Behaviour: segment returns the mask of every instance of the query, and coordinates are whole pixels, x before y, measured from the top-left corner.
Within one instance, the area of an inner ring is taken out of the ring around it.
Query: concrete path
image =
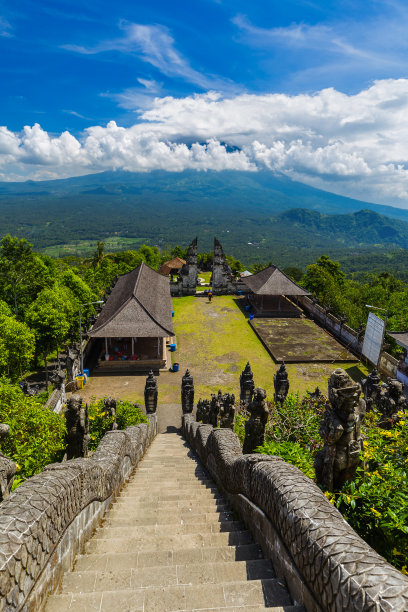
[[[270,562],[262,558],[261,550],[254,544],[250,534],[237,519],[207,474],[180,435],[176,432],[159,434],[108,513],[103,524],[87,544],[85,554],[78,557],[73,571],[65,575],[60,593],[50,597],[45,608],[46,612],[167,612],[174,611],[277,612],[301,612],[303,608],[292,605],[286,587],[276,578]]]

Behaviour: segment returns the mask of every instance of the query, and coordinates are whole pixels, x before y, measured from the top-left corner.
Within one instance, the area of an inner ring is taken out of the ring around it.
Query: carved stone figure
[[[190,373],[188,369],[187,369],[185,374],[182,378],[181,393],[181,398],[182,408],[183,414],[188,413],[192,413],[194,406],[194,389],[193,378]]]
[[[357,467],[361,464],[360,454],[363,448],[361,434],[361,421],[365,413],[365,401],[360,398],[361,388],[359,384],[354,382],[343,369],[338,368],[330,376],[328,386],[328,394],[329,398],[320,428],[320,434],[325,443],[323,449],[318,452],[315,459],[315,466],[317,481],[326,490],[332,491],[340,489],[346,481],[353,480],[355,476]]]
[[[221,245],[217,238],[214,238],[214,251],[212,275],[212,290],[214,294],[227,293],[231,293],[234,289],[233,282],[234,280],[231,268],[226,262],[226,258]]]
[[[251,400],[254,392],[255,384],[253,378],[253,374],[249,363],[248,361],[245,367],[240,376],[240,399],[244,404],[248,404]]]
[[[146,414],[153,414],[157,411],[158,394],[158,390],[157,381],[153,374],[153,371],[150,371],[146,379],[145,387],[144,392],[145,406]]]
[[[67,382],[70,382],[74,381],[76,376],[80,370],[80,349],[78,344],[74,344],[74,345],[67,347],[66,356],[66,364],[67,378]]]
[[[283,361],[277,373],[274,376],[274,390],[275,388],[274,399],[275,403],[279,403],[282,405],[286,398],[289,390],[289,385],[288,374],[284,363]]]
[[[222,396],[222,401],[219,414],[220,422],[220,427],[225,428],[234,429],[235,409],[235,395],[227,393]]]
[[[4,500],[9,494],[11,490],[13,482],[17,467],[15,463],[11,459],[0,452],[0,502]],[[0,424],[0,444],[9,434],[9,426],[6,424]]]
[[[189,246],[186,257],[186,262],[179,271],[179,283],[178,291],[180,295],[194,295],[196,291],[197,281],[197,236]]]
[[[217,397],[215,394],[211,394],[211,398],[209,410],[208,423],[214,427],[218,427],[218,419],[221,405],[221,401],[222,397],[221,391],[219,391]]]
[[[364,395],[367,410],[372,409],[375,404],[377,404],[379,397],[381,389],[380,378],[376,369],[373,369],[369,376],[363,380],[362,380],[361,384]]]
[[[117,403],[116,399],[115,399],[111,397],[108,397],[104,399],[104,408],[107,413],[113,418],[110,428],[112,431],[117,429],[118,427],[116,421],[116,413]]]
[[[67,444],[66,456],[68,460],[74,458],[87,456],[89,437],[89,429],[88,406],[83,407],[82,403],[82,399],[79,395],[75,394],[69,398],[65,414],[67,430],[66,440]]]
[[[55,370],[50,378],[51,383],[53,383],[55,388],[59,390],[63,389],[63,388],[65,381],[65,372],[62,370]]]
[[[378,407],[382,415],[379,425],[385,429],[391,428],[398,419],[398,412],[405,412],[407,409],[407,401],[403,389],[403,384],[395,379],[387,378],[386,384],[381,387],[378,395],[377,402]]]
[[[258,387],[255,389],[252,401],[248,404],[247,409],[250,414],[250,418],[245,424],[245,435],[243,447],[243,453],[246,454],[253,453],[256,448],[264,444],[265,438],[265,428],[268,420],[269,412],[266,400],[266,393],[264,389]]]
[[[197,422],[203,422],[201,423],[206,424],[208,423],[210,404],[209,400],[204,399],[204,401],[200,398],[197,404],[196,418]]]

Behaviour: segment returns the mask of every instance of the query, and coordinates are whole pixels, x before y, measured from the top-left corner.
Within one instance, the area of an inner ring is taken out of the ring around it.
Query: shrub
[[[110,430],[114,418],[105,409],[104,400],[100,399],[91,403],[88,408],[89,414],[89,431],[90,437],[89,446],[89,450],[95,450],[105,433]],[[118,429],[122,430],[127,427],[143,423],[148,423],[148,420],[139,407],[131,402],[118,400],[117,403],[117,415],[116,417]]]
[[[2,443],[2,452],[13,460],[17,465],[17,472],[12,489],[17,487],[22,481],[41,471],[47,464],[62,460],[65,449],[65,436],[66,430],[64,417],[44,408],[37,398],[25,396],[18,386],[10,383],[6,378],[0,378],[0,422],[10,425],[10,434]]]
[[[281,442],[267,441],[264,445],[257,447],[256,452],[268,455],[273,455],[281,457],[285,461],[294,465],[299,469],[307,476],[312,479],[314,478],[313,456],[311,452],[302,446],[298,442],[288,441]]]
[[[408,425],[403,416],[392,430],[384,430],[377,427],[378,414],[372,413],[366,416],[366,423],[363,430],[365,436],[364,447],[364,459],[365,469],[359,468],[355,481],[346,483],[340,492],[325,494],[339,509],[349,523],[373,548],[404,573],[408,573],[407,563],[408,553]]]

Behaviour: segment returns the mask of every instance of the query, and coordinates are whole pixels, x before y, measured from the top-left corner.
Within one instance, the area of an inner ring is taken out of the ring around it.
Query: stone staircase
[[[259,612],[303,612],[303,607],[293,605],[285,587],[275,576],[270,562],[262,558],[261,550],[253,542],[250,534],[236,518],[210,478],[180,435],[175,432],[158,435],[91,540],[87,544],[85,554],[78,557],[73,572],[66,573],[59,594],[50,596],[45,607],[46,612],[64,612],[68,610],[78,612],[149,612],[192,611]]]

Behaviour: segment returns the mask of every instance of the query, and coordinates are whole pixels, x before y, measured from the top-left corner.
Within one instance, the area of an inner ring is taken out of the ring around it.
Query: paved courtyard
[[[216,296],[210,304],[205,297],[186,297],[173,299],[173,306],[175,313],[174,324],[177,340],[177,351],[172,354],[173,360],[181,364],[179,373],[162,372],[158,378],[161,430],[168,424],[179,425],[181,376],[188,367],[194,377],[196,402],[199,398],[208,398],[219,389],[235,393],[239,398],[239,376],[247,361],[251,363],[256,385],[265,388],[269,397],[273,396],[273,377],[278,367],[250,325],[248,317],[243,308],[240,298],[232,296]],[[327,381],[330,374],[336,367],[344,367],[357,381],[368,372],[360,363],[353,364],[341,361],[334,361],[330,363],[297,363],[288,365],[290,391],[302,394],[319,386],[322,391],[327,391]],[[91,377],[81,393],[85,401],[90,401],[92,397],[100,398],[108,395],[144,404],[143,395],[145,376],[135,375]]]

